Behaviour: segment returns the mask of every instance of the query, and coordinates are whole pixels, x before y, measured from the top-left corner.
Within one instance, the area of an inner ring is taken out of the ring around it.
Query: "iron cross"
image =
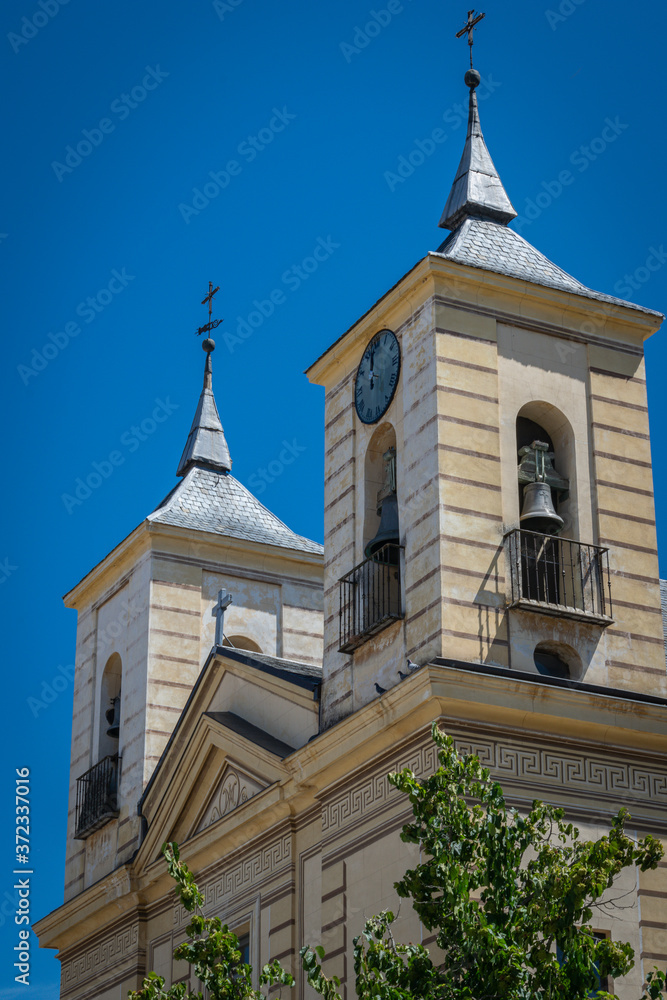
[[[214,290],[213,287],[212,282],[209,282],[209,294],[203,299],[201,304],[208,304],[209,318],[209,322],[197,330],[197,335],[204,333],[208,333],[218,326],[223,320],[221,319],[212,321],[212,304],[213,296],[220,290],[218,285]]]
[[[474,41],[473,36],[474,29],[479,22],[485,17],[485,13],[481,13],[475,17],[475,11],[473,9],[468,11],[468,17],[466,25],[456,34],[457,39],[461,37],[467,32],[468,36],[468,42],[470,49],[470,66],[473,67],[472,51],[473,41]]]
[[[222,646],[224,638],[223,628],[224,622],[224,615],[226,610],[232,602],[233,598],[232,594],[228,594],[226,590],[222,589],[218,593],[218,599],[216,604],[212,611],[212,617],[216,617],[215,640],[215,646]]]

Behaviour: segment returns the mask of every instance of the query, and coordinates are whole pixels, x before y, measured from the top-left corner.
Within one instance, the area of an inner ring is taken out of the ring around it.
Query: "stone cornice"
[[[389,322],[388,317],[406,298],[414,297],[418,287],[428,281],[428,291],[420,297],[424,301],[432,291],[434,280],[452,282],[456,293],[448,298],[452,306],[464,309],[472,306],[488,315],[497,315],[500,321],[532,326],[540,324],[541,314],[550,313],[549,319],[544,319],[545,332],[575,335],[586,343],[591,339],[581,329],[583,324],[597,321],[600,326],[614,326],[615,336],[605,338],[611,348],[619,341],[637,346],[659,329],[664,318],[653,311],[625,307],[621,304],[578,295],[492,271],[460,264],[431,252],[416,264],[364,314],[353,324],[305,371],[311,382],[327,386],[335,383],[354,363],[351,357],[381,325]],[[413,310],[423,302],[415,303]]]

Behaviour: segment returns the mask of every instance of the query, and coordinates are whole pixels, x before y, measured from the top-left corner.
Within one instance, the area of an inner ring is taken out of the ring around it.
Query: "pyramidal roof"
[[[499,223],[475,218],[467,218],[448,237],[434,254],[464,265],[492,271],[534,283],[647,313],[655,312],[627,301],[590,289],[551,261],[516,232]]]
[[[658,316],[662,314],[619,298],[592,290],[552,262],[516,232],[507,227],[517,214],[510,201],[486,146],[482,133],[475,90],[482,79],[476,69],[469,69],[465,75],[465,83],[470,89],[468,129],[463,153],[439,226],[453,231],[434,254],[467,266],[484,269],[574,294]]]
[[[151,522],[193,529],[248,541],[273,545],[304,552],[323,553],[323,546],[294,532],[255,498],[232,474],[218,472],[193,464],[183,479],[147,518]]]
[[[177,471],[182,480],[146,519],[150,522],[194,529],[253,542],[274,545],[303,552],[322,554],[324,546],[294,532],[254,497],[231,473],[231,459],[213,393],[211,354],[216,344],[208,338],[203,345],[207,353],[203,387],[189,434]]]

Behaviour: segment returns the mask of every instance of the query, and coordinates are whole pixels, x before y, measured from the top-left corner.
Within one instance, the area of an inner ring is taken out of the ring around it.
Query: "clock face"
[[[394,396],[400,372],[400,348],[397,338],[392,331],[385,329],[377,333],[369,343],[360,362],[355,381],[355,403],[357,414],[362,422],[370,424],[378,421],[387,410]]]

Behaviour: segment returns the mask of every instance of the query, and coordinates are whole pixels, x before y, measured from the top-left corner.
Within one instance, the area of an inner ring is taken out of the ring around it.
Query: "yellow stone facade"
[[[312,1000],[297,967],[302,944],[324,945],[327,972],[341,977],[344,1000],[353,998],[352,942],[368,915],[399,904],[393,886],[417,856],[398,836],[410,806],[387,782],[387,772],[409,765],[418,775],[431,772],[436,762],[428,731],[436,719],[463,750],[477,752],[519,810],[536,798],[560,804],[586,837],[599,837],[622,806],[630,809],[632,835],[667,838],[667,692],[642,344],[662,318],[628,304],[429,253],[307,370],[311,382],[324,386],[324,552],[306,540],[270,542],[149,517],[65,598],[78,617],[65,903],[35,926],[42,947],[58,949],[63,1000],[121,1000],[153,968],[171,983],[193,982],[190,968],[172,959],[187,922],[159,849],[174,839],[205,892],[207,915],[218,915],[245,939],[254,969],[277,957],[297,978],[297,1000]],[[612,588],[602,611],[514,598],[516,571],[508,540],[521,522],[516,420],[532,421],[549,436],[570,492],[558,502],[564,535],[586,546],[607,547]],[[340,580],[361,563],[380,523],[377,494],[383,487],[382,461],[394,448],[401,554],[392,579],[399,580],[400,607],[390,624],[341,653]],[[624,903],[596,911],[595,928],[633,945],[637,966],[613,991],[623,1000],[637,1000],[649,968],[667,963],[667,859],[653,872],[628,871],[605,899]],[[355,411],[355,377],[369,340],[382,329],[392,330],[401,346],[401,372],[391,404],[374,423],[362,423]],[[84,830],[76,788],[119,746],[118,809]],[[224,623],[232,647],[215,644],[213,610],[220,589],[235,594]],[[399,938],[433,944],[404,900],[396,929]],[[569,650],[568,677],[539,672],[535,652]],[[104,706],[121,690],[119,743],[110,742]]]

